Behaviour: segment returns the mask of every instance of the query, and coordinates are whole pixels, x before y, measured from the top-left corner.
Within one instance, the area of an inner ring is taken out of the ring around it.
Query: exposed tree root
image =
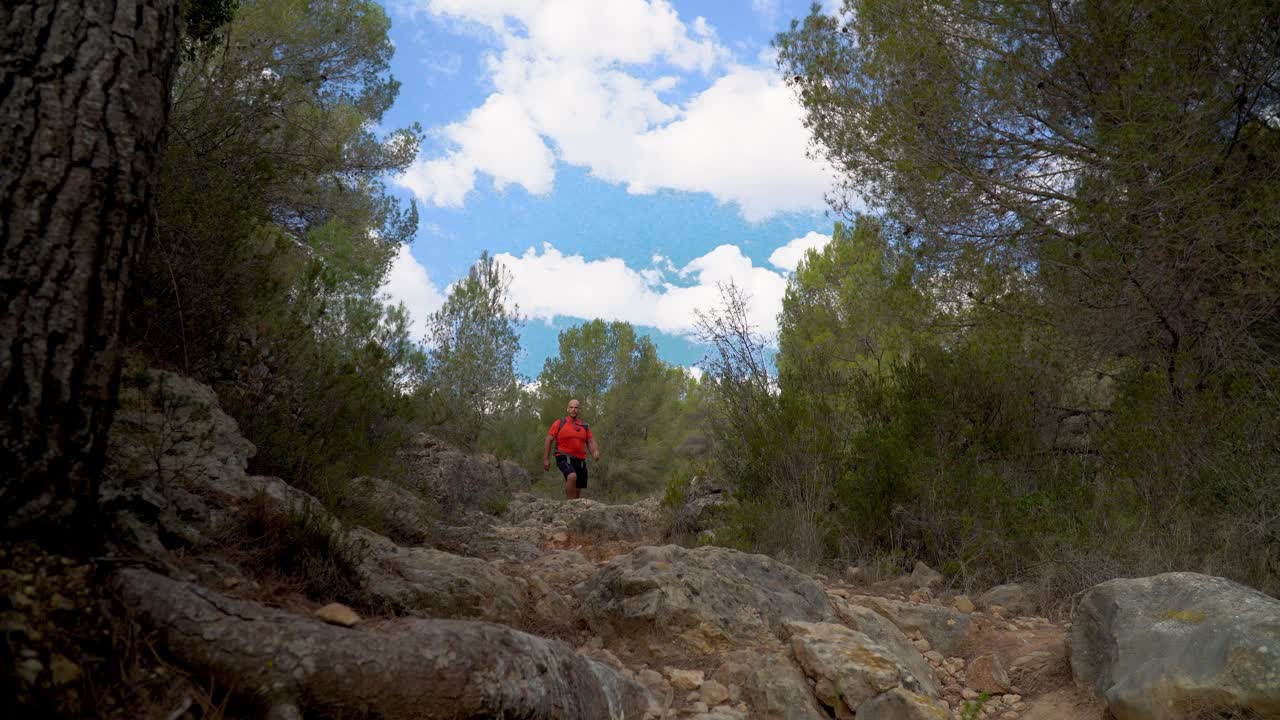
[[[157,631],[165,648],[179,663],[207,672],[263,706],[269,717],[283,719],[305,716],[446,719],[481,718],[640,719],[648,704],[646,690],[609,668],[579,655],[567,645],[487,622],[433,619],[394,620],[370,630],[341,628],[255,603],[232,598],[143,569],[131,568],[117,573],[112,584],[123,605],[134,618]]]

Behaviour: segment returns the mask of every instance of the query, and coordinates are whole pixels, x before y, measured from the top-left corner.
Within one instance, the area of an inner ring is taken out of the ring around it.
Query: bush
[[[246,505],[242,523],[244,545],[259,576],[284,578],[305,596],[317,601],[337,601],[358,608],[369,608],[359,569],[362,559],[357,548],[345,541],[339,528],[331,516],[309,501],[299,508],[281,512],[278,506],[260,492]]]

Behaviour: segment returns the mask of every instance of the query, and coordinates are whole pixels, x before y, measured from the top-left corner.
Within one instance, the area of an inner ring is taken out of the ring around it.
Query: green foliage
[[[961,716],[962,720],[976,720],[981,713],[982,709],[991,698],[988,693],[983,692],[975,699],[964,703],[961,710]]]
[[[307,596],[320,601],[337,601],[359,608],[367,607],[363,585],[358,569],[361,559],[355,549],[345,542],[341,534],[331,523],[329,516],[310,504],[294,510],[282,513],[260,492],[246,507],[243,523],[244,543],[260,573],[265,576],[281,577],[293,583]]]
[[[1228,9],[1203,0],[1157,7],[950,0],[925,7],[899,0],[849,0],[838,18],[818,9],[777,38],[780,65],[800,96],[818,152],[843,173],[834,208],[851,219],[822,251],[809,253],[789,282],[780,323],[777,384],[763,368],[764,344],[745,322],[744,299],[729,291],[720,311],[705,318],[703,337],[713,348],[709,388],[718,466],[740,491],[726,538],[745,547],[810,554],[816,534],[825,555],[927,559],[946,566],[959,583],[992,582],[1033,573],[1070,591],[1114,575],[1190,569],[1222,574],[1274,592],[1280,582],[1280,493],[1274,489],[1280,433],[1280,348],[1274,308],[1280,301],[1280,131],[1280,91],[1271,78],[1280,60],[1280,23],[1263,2],[1241,0]],[[874,217],[852,212],[867,197]]]
[[[523,321],[509,297],[510,273],[486,252],[470,269],[467,277],[452,286],[442,308],[430,316],[428,335],[427,381],[436,402],[443,406],[447,423],[440,429],[463,443],[473,443],[496,419],[510,414],[518,408],[521,399],[519,381],[515,368],[520,350],[518,332]]]
[[[412,344],[403,310],[385,308],[378,292],[399,246],[413,237],[417,218],[412,206],[402,209],[384,186],[386,176],[406,168],[418,152],[419,132],[415,127],[377,137],[372,130],[393,101],[399,86],[388,74],[391,51],[388,19],[380,5],[362,0],[326,2],[243,0],[237,3],[201,2],[184,6],[190,43],[173,89],[168,145],[159,182],[157,239],[137,264],[125,318],[127,341],[155,364],[178,369],[216,386],[223,404],[259,448],[254,469],[284,476],[322,496],[331,496],[331,485],[354,474],[384,474],[405,426],[423,411],[405,396],[421,382],[425,358]]]

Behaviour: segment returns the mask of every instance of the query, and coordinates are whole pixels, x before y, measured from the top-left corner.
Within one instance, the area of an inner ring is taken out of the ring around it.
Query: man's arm
[[[549,455],[553,438],[549,434],[545,437],[544,448],[544,455],[543,462],[544,470],[548,470],[550,466]]]
[[[599,450],[595,440],[593,436],[588,439],[588,446],[592,453],[594,461],[599,461]]]

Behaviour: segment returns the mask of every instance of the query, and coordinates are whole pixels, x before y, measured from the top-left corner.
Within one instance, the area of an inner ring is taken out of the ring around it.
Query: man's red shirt
[[[582,459],[586,458],[587,442],[593,438],[590,428],[578,420],[565,418],[563,424],[559,418],[549,427],[548,435],[555,438],[556,448],[555,452]]]

